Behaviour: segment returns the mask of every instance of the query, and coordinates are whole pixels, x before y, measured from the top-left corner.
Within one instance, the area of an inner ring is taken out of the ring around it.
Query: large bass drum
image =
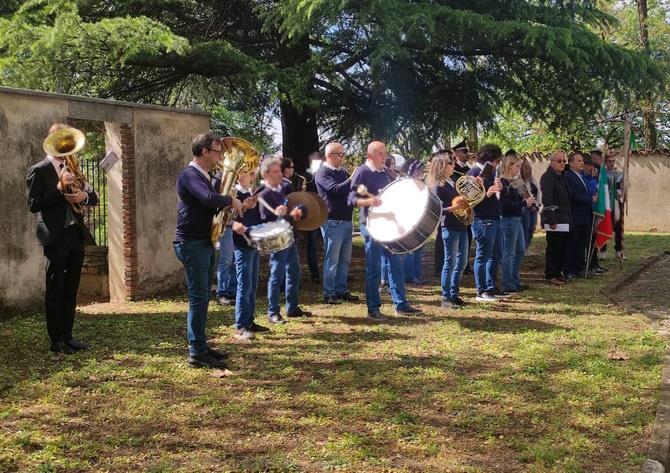
[[[420,180],[409,178],[402,178],[394,181],[381,190],[377,197],[381,199],[381,205],[377,207],[369,207],[367,228],[372,238],[381,244],[392,253],[399,254],[409,253],[421,247],[435,230],[440,223],[442,207],[440,199]]]

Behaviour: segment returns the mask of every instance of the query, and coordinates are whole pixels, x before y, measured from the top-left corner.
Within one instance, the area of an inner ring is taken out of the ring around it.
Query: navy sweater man
[[[343,301],[357,301],[358,297],[351,295],[348,290],[347,279],[351,262],[352,244],[352,219],[353,207],[348,200],[351,189],[351,180],[349,174],[342,166],[344,159],[344,149],[341,143],[331,142],[325,148],[325,162],[317,171],[314,178],[319,195],[326,204],[328,211],[327,220],[321,228],[324,244],[324,264],[323,287],[324,302],[330,304],[339,304]]]
[[[348,200],[349,204],[360,208],[360,230],[364,240],[364,244],[366,260],[365,277],[365,289],[368,317],[377,321],[383,321],[388,319],[380,312],[381,300],[378,289],[381,278],[381,256],[388,258],[390,268],[389,275],[389,286],[397,315],[409,315],[421,312],[409,304],[406,298],[402,262],[399,255],[393,254],[372,238],[367,229],[368,208],[381,205],[381,200],[376,196],[392,179],[384,166],[388,154],[385,144],[375,140],[367,146],[367,161],[356,169],[351,178],[351,189]],[[358,193],[359,185],[363,185],[368,189],[366,194]]]
[[[193,367],[225,367],[224,359],[226,355],[208,347],[205,334],[210,290],[215,259],[215,253],[211,239],[212,220],[218,210],[231,206],[241,213],[242,209],[239,199],[220,195],[213,187],[209,173],[222,157],[222,143],[218,137],[208,133],[202,133],[194,138],[192,145],[193,160],[182,171],[177,180],[176,187],[178,203],[176,237],[174,243],[174,249],[177,257],[185,269],[189,300],[187,320],[187,334],[189,349],[188,364]]]

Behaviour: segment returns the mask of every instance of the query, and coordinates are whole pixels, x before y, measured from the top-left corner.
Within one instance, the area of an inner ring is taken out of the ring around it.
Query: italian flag
[[[601,249],[613,235],[613,228],[611,212],[610,197],[607,174],[603,163],[599,173],[598,196],[594,211],[596,218],[596,235],[595,244],[596,248]]]

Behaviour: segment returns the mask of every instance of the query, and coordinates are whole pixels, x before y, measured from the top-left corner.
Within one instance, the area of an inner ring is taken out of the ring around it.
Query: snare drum
[[[367,228],[372,238],[381,244],[392,253],[399,254],[409,253],[421,247],[440,224],[441,212],[441,201],[422,181],[410,178],[402,178],[392,182],[382,189],[378,195],[383,204],[377,207],[369,207],[368,213]]]
[[[275,221],[253,226],[249,230],[249,237],[258,251],[262,254],[266,254],[283,250],[290,247],[294,242],[294,237],[293,230],[289,222],[283,219],[279,219]]]

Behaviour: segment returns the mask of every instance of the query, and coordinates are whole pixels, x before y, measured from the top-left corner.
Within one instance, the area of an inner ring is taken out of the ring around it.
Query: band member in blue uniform
[[[443,215],[441,227],[436,238],[442,238],[444,251],[441,279],[442,307],[458,309],[467,304],[459,297],[459,283],[468,258],[469,247],[468,243],[467,226],[455,217],[453,211],[459,207],[453,204],[454,199],[459,196],[453,180],[455,163],[453,157],[445,150],[440,150],[431,157],[427,183],[436,193],[442,202]]]
[[[237,215],[235,220],[232,224],[234,251],[234,256],[237,284],[237,289],[235,301],[235,338],[242,340],[254,338],[254,334],[269,331],[267,327],[261,326],[254,321],[259,273],[259,263],[260,257],[259,253],[251,243],[246,234],[250,227],[262,223],[256,197],[252,197],[251,183],[254,177],[254,173],[240,172],[238,176],[238,182],[236,186],[237,199],[243,202],[243,215]]]
[[[211,283],[215,260],[215,253],[211,240],[211,230],[213,217],[220,208],[231,206],[241,214],[242,205],[238,199],[220,195],[213,187],[209,173],[221,158],[222,144],[216,136],[205,132],[195,137],[192,143],[193,159],[180,174],[177,180],[177,190],[178,204],[176,237],[174,243],[174,249],[177,257],[185,268],[189,299],[189,305],[187,319],[187,335],[189,347],[189,365],[193,367],[225,367],[225,355],[208,347],[205,331]]]
[[[367,146],[367,161],[356,169],[351,179],[351,190],[349,196],[349,204],[354,205],[360,208],[360,229],[364,238],[366,261],[365,284],[366,300],[369,318],[379,321],[387,320],[380,310],[381,300],[378,288],[381,277],[381,255],[383,254],[388,258],[390,266],[389,277],[389,285],[395,309],[397,315],[409,315],[421,312],[409,304],[406,298],[401,259],[399,255],[392,254],[370,236],[367,227],[368,208],[372,206],[378,206],[382,203],[379,198],[374,196],[392,180],[386,171],[384,165],[387,155],[387,149],[383,142],[373,141]],[[356,191],[361,184],[365,185],[369,194],[374,197],[361,195]]]
[[[351,188],[351,179],[346,170],[341,167],[344,161],[344,148],[340,143],[332,142],[326,146],[325,153],[326,162],[318,169],[315,175],[315,180],[318,192],[328,208],[328,217],[321,229],[324,241],[324,275],[323,280],[324,302],[330,304],[339,304],[343,301],[357,301],[358,297],[351,295],[347,286],[347,279],[351,262],[352,244],[352,219],[353,207],[349,204],[348,199]]]
[[[299,317],[311,315],[307,311],[303,311],[298,305],[298,294],[300,273],[297,244],[293,243],[289,248],[271,253],[270,258],[270,274],[268,282],[268,319],[270,323],[279,324],[287,322],[280,316],[280,295],[282,283],[285,287],[286,303],[286,316],[291,317]],[[260,193],[261,198],[275,211],[273,212],[261,205],[260,210],[260,215],[262,223],[274,221],[280,216],[289,219],[298,220],[303,217],[304,210],[301,206],[291,209],[287,209],[281,167],[281,160],[277,158],[268,158],[261,163],[261,171],[266,188]]]
[[[466,175],[478,177],[481,173],[486,192],[486,196],[483,201],[473,208],[474,220],[472,226],[472,231],[475,242],[474,274],[477,293],[476,300],[496,302],[497,298],[507,296],[496,288],[496,273],[502,257],[502,234],[500,230],[501,210],[498,194],[502,189],[500,179],[495,177],[495,169],[499,164],[502,157],[502,150],[495,144],[486,144],[479,149],[475,165]]]

